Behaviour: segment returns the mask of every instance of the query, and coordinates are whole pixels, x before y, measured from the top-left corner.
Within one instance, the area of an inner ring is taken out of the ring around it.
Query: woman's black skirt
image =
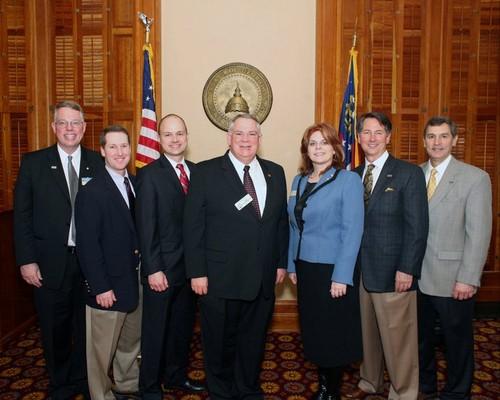
[[[362,359],[362,346],[359,301],[359,286],[356,278],[354,287],[348,285],[346,295],[335,299],[330,295],[331,283],[331,278],[334,266],[330,264],[310,263],[299,259],[296,264],[299,317],[302,338],[305,356],[310,361],[321,367],[332,367],[350,364]]]

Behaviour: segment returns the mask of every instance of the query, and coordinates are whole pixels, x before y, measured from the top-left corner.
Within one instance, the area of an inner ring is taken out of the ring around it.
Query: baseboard
[[[500,302],[476,302],[475,305],[474,316],[478,319],[491,318],[500,319]]]
[[[30,327],[36,323],[37,319],[36,315],[34,315],[19,325],[0,339],[0,351],[3,351],[4,349],[5,344],[10,341],[10,339],[14,337],[19,335],[24,332]]]
[[[276,300],[275,308],[270,328],[271,331],[276,332],[291,332],[289,331],[298,332],[299,330],[299,326],[297,304],[296,300]]]

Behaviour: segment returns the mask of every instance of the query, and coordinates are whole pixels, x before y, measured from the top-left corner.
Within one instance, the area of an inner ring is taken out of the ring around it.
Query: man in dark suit
[[[118,125],[113,125],[104,129],[100,137],[101,153],[105,160],[105,170],[96,175],[94,179],[79,191],[76,201],[75,214],[77,233],[77,247],[80,264],[87,282],[88,290],[86,311],[87,339],[86,344],[89,387],[92,400],[113,400],[117,398],[129,398],[138,392],[139,369],[137,357],[140,350],[140,331],[141,311],[139,307],[139,285],[138,280],[139,258],[138,241],[134,221],[134,211],[135,199],[133,185],[134,179],[127,172],[131,151],[128,133],[124,128]],[[111,365],[113,365],[114,391],[108,373]]]
[[[187,378],[187,369],[195,316],[196,296],[190,289],[185,273],[182,231],[184,204],[189,185],[189,176],[194,167],[193,163],[184,159],[184,154],[187,147],[187,128],[183,119],[175,114],[168,114],[158,123],[161,146],[164,154],[157,160],[139,170],[138,175],[138,190],[136,216],[142,256],[142,272],[144,288],[142,329],[142,353],[140,379],[141,392],[144,399],[159,399],[163,397],[161,387],[162,381],[168,387],[176,387],[193,392],[205,390],[202,386],[193,382]]]
[[[361,366],[359,388],[365,393],[383,393],[384,360],[391,383],[389,399],[416,400],[418,395],[418,363],[416,285],[419,277],[428,233],[428,210],[424,175],[419,167],[392,157],[386,149],[391,137],[392,125],[385,113],[371,112],[361,116],[356,123],[360,143],[365,155],[365,164],[355,169],[363,179],[364,187],[365,213],[364,232],[358,259],[361,270],[362,284],[360,288],[360,301],[364,358]]]
[[[254,117],[248,114],[243,114],[236,117],[231,124],[227,136],[229,151],[223,156],[200,163],[193,174],[184,214],[184,236],[186,268],[193,289],[200,297],[201,324],[208,389],[212,400],[237,398],[254,399],[263,399],[259,383],[259,375],[267,328],[272,315],[275,297],[274,290],[275,284],[282,281],[285,273],[288,237],[285,175],[280,165],[255,157],[261,140],[260,125]]]
[[[433,117],[426,124],[424,131],[424,143],[429,159],[422,167],[428,183],[427,192],[429,203],[429,234],[419,282],[418,303],[420,390],[426,400],[438,399],[435,348],[435,322],[438,317],[446,348],[447,382],[438,397],[443,400],[460,399],[470,399],[474,372],[473,337],[473,323],[475,294],[479,286],[490,243],[492,222],[492,197],[490,177],[485,171],[457,160],[450,154],[458,139],[457,125],[448,117]]]
[[[14,232],[16,257],[23,279],[29,284],[34,286],[34,300],[37,311],[49,380],[49,392],[52,399],[69,399],[73,394],[82,393],[88,398],[88,390],[85,359],[85,287],[76,256],[73,211],[72,207],[78,189],[89,181],[97,171],[103,168],[102,160],[99,154],[79,146],[86,128],[81,106],[73,101],[62,101],[55,106],[52,128],[58,143],[47,148],[26,154],[22,161],[15,189],[14,204]]]

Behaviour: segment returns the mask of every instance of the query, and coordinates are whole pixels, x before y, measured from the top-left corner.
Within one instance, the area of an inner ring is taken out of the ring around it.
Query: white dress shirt
[[[365,167],[362,178],[363,182],[367,169],[367,165],[371,164],[375,165],[372,171],[373,181],[372,188],[372,192],[375,187],[383,167],[389,156],[389,154],[387,150],[378,158],[378,159],[373,162],[370,163],[369,161],[365,159]]]
[[[437,166],[433,167],[429,159],[428,164],[428,166],[425,174],[426,184],[428,184],[430,177],[431,171],[434,167],[435,168],[437,172],[435,176],[436,178],[436,187],[438,186],[440,181],[444,174],[451,160],[451,153],[448,157]]]
[[[178,164],[182,164],[184,167],[184,169],[189,180],[190,180],[190,171],[188,166],[184,158],[184,156],[181,161],[176,161],[170,158],[165,154],[164,155],[166,158],[170,163],[174,169],[176,173],[178,178],[180,179],[180,169],[178,168],[177,167]]]
[[[265,204],[267,193],[267,184],[261,167],[256,157],[248,164],[245,164],[240,161],[229,151],[229,157],[233,165],[236,170],[241,181],[243,184],[244,170],[245,165],[250,165],[249,173],[255,188],[256,193],[260,211],[262,217],[264,212]]]
[[[124,179],[126,176],[129,180],[130,186],[132,191],[135,197],[135,191],[132,183],[130,179],[127,171],[125,169],[125,175],[122,175],[117,172],[106,165],[105,167],[110,176],[120,192],[121,195],[128,207],[130,208],[127,191],[124,183]]]
[[[80,172],[81,149],[80,145],[72,154],[67,154],[57,143],[57,148],[61,162],[65,177],[68,188],[68,191],[70,191],[69,183],[68,160],[68,156],[73,156],[71,161],[74,168],[78,177]],[[77,244],[72,240],[72,236],[71,232],[75,229],[74,222],[74,218],[71,218],[70,227],[68,234],[68,238],[67,245],[70,246],[74,246]]]

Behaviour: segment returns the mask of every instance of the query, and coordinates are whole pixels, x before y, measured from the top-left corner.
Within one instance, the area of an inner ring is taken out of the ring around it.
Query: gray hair
[[[54,112],[53,116],[54,122],[56,119],[56,115],[59,109],[64,108],[69,108],[79,112],[81,116],[82,121],[84,121],[84,113],[82,107],[76,102],[69,100],[63,100],[65,101],[58,102],[54,107]]]
[[[228,133],[231,133],[235,123],[238,119],[249,119],[255,121],[258,133],[261,134],[261,129],[260,124],[256,117],[254,115],[247,113],[237,114],[232,120],[228,128]]]

